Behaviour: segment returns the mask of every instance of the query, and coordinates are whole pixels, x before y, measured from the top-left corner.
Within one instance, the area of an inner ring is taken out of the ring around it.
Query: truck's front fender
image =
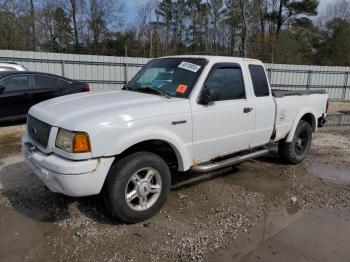
[[[317,122],[317,113],[313,108],[309,107],[302,109],[296,116],[294,120],[290,130],[286,138],[286,142],[290,143],[293,140],[296,129],[300,121],[306,114],[310,114],[313,118],[313,122],[314,120],[316,124]],[[314,128],[314,131],[317,131],[317,124]]]
[[[176,154],[178,162],[178,166],[179,171],[184,171],[188,170],[191,166],[192,160],[192,143],[187,143],[183,141],[177,134],[169,130],[156,127],[149,127],[134,131],[131,131],[117,138],[117,140],[109,146],[103,155],[106,156],[114,156],[122,153],[129,148],[139,143],[152,140],[159,140],[163,141],[167,143],[172,147]]]

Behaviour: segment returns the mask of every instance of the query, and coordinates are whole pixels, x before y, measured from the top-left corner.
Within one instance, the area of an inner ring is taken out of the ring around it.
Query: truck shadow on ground
[[[291,165],[289,164],[279,156],[277,149],[277,147],[271,150],[270,150],[269,154],[266,155],[258,158],[256,160],[260,162],[270,163],[276,165]]]
[[[12,207],[18,212],[34,220],[45,222],[57,222],[74,217],[78,217],[82,215],[89,219],[100,224],[109,224],[116,225],[121,223],[111,218],[103,203],[101,195],[81,198],[68,197],[60,194],[53,193],[47,190],[39,179],[33,174],[24,162],[18,162],[0,167],[0,198],[3,198]],[[233,166],[213,172],[201,174],[192,172],[172,172],[172,184],[171,191],[176,192],[180,192],[185,189],[217,179],[235,178],[240,177],[244,173],[239,166]],[[274,155],[261,158],[257,161],[277,162],[279,158]],[[254,184],[255,176],[250,176],[251,183]],[[232,183],[242,183],[240,178]]]

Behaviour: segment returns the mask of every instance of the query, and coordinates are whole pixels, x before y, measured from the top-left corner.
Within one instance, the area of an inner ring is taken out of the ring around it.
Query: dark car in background
[[[56,97],[81,92],[91,91],[90,90],[89,84],[52,74],[36,72],[19,72],[13,71],[11,72],[0,72],[0,122],[12,120],[17,120],[25,118],[30,107],[37,103]]]

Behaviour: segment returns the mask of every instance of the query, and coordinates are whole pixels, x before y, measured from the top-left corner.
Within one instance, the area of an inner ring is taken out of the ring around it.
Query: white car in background
[[[12,62],[9,62],[5,63],[0,63],[0,72],[7,71],[28,71],[27,68],[22,65]]]

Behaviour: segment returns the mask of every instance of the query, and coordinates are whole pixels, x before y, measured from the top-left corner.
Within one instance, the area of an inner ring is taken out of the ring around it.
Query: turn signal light
[[[74,135],[73,144],[73,152],[76,153],[80,153],[91,152],[91,148],[88,134],[84,133],[77,133]]]

